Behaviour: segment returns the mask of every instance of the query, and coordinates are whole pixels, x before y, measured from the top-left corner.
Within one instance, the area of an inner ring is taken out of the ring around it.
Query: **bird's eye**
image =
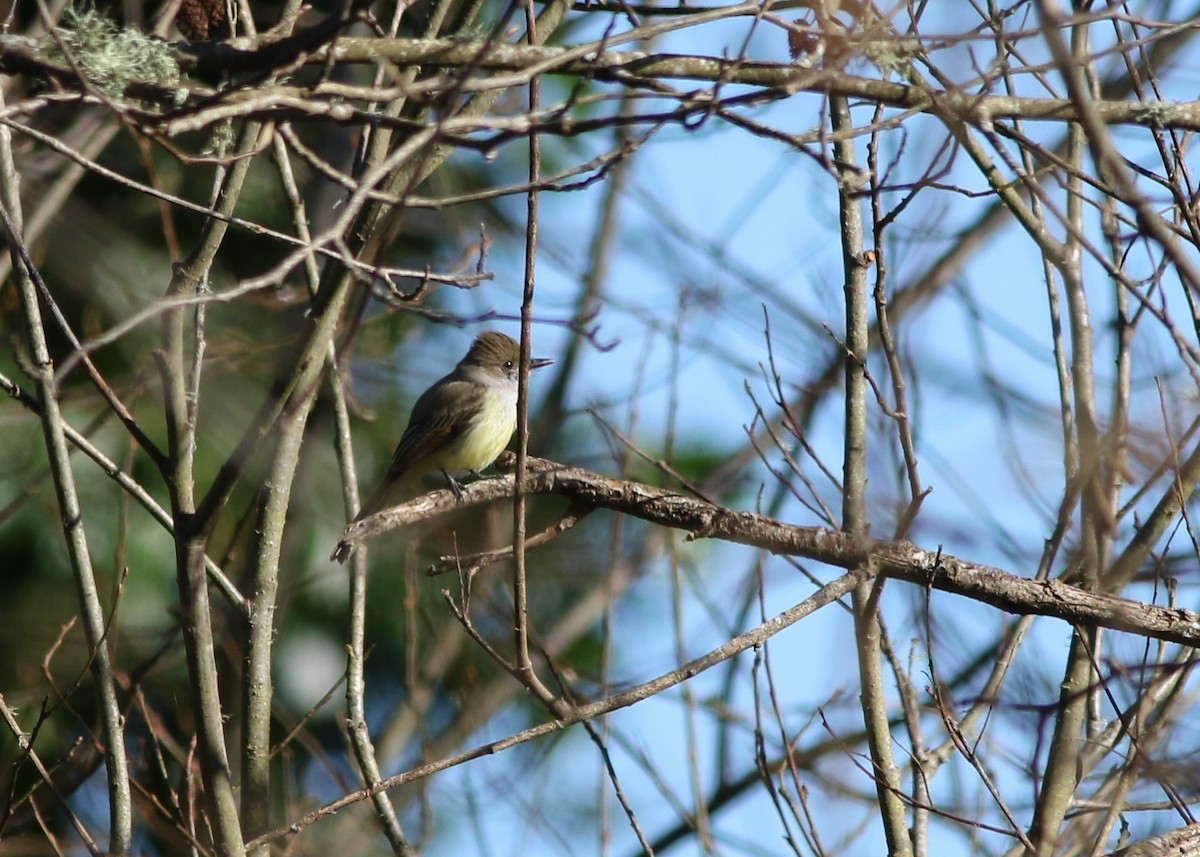
[[[504,363],[506,369],[512,369],[514,366],[514,362],[511,360],[507,361]]]

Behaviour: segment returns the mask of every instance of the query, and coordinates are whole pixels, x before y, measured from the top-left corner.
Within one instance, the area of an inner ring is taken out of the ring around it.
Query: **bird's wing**
[[[467,381],[445,378],[427,390],[415,403],[406,429],[396,448],[387,473],[359,513],[359,519],[379,510],[400,481],[433,453],[465,431],[471,421],[463,416],[472,412],[473,398],[477,385]]]
[[[398,478],[416,463],[462,434],[471,421],[463,418],[472,414],[478,407],[478,384],[448,377],[426,390],[414,405],[407,427],[396,449],[387,475],[388,479]]]

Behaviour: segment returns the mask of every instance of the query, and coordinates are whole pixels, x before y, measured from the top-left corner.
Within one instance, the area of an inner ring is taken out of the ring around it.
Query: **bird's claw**
[[[444,470],[443,473],[446,479],[450,490],[458,502],[462,502],[464,495],[462,486],[454,477]]]

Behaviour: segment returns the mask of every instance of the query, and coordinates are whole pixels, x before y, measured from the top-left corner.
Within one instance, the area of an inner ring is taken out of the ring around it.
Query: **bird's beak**
[[[553,364],[555,360],[548,358],[531,358],[530,363],[530,370]]]

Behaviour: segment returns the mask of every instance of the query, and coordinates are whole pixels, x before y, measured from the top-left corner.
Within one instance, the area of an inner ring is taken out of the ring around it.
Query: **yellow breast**
[[[511,397],[493,388],[484,398],[484,405],[470,425],[456,440],[437,452],[434,457],[438,467],[452,474],[482,469],[490,465],[507,446],[515,430],[516,423],[515,388]]]

